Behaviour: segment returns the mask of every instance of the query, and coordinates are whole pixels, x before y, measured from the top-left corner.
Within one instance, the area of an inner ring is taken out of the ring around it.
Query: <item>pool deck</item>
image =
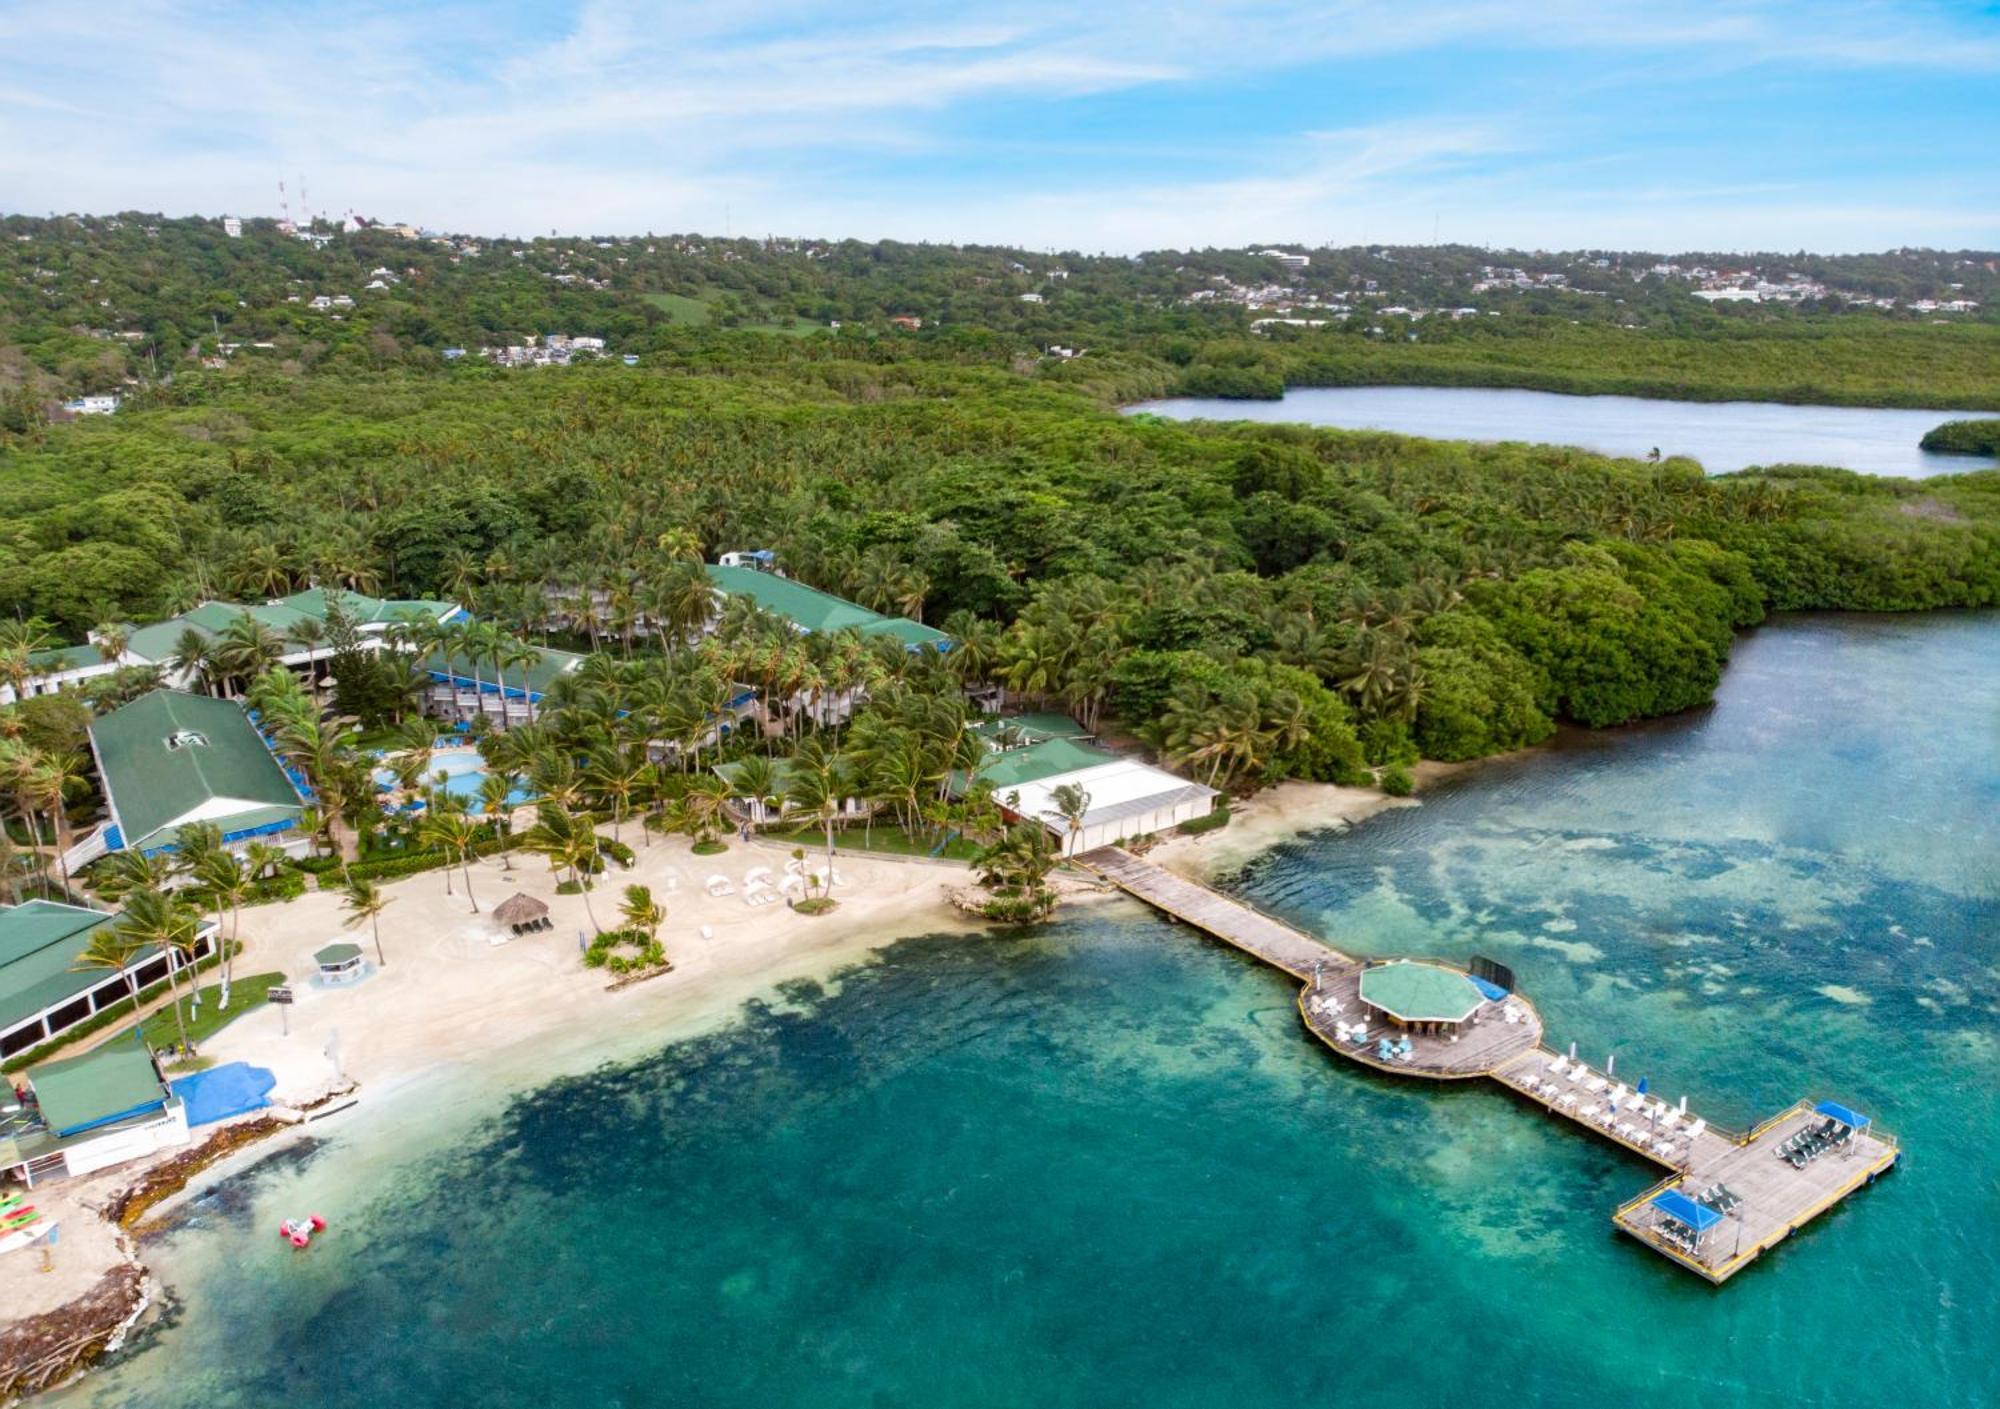
[[[1677,1103],[1629,1090],[1611,1074],[1571,1059],[1547,1045],[1541,1015],[1518,992],[1486,1003],[1452,1036],[1408,1034],[1412,1051],[1393,1060],[1380,1057],[1377,1040],[1393,1029],[1375,1021],[1359,997],[1360,977],[1369,965],[1255,909],[1113,846],[1082,853],[1072,861],[1148,904],[1301,981],[1298,1009],[1309,1031],[1343,1057],[1384,1074],[1444,1081],[1485,1079],[1653,1165],[1665,1177],[1614,1211],[1613,1225],[1681,1267],[1718,1285],[1901,1161],[1897,1140],[1871,1124],[1797,1168],[1782,1156],[1786,1142],[1825,1121],[1805,1100],[1743,1135],[1718,1127]],[[1699,1201],[1719,1186],[1735,1197],[1725,1218],[1699,1238],[1675,1238],[1678,1227],[1653,1201],[1673,1189]],[[1367,1023],[1357,1040],[1351,1035],[1356,1022]]]

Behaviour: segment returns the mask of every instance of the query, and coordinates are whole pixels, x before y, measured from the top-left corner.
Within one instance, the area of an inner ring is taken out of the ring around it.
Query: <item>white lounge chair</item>
[[[1578,1098],[1575,1092],[1570,1092],[1561,1096],[1557,1104],[1566,1109],[1572,1109],[1576,1107]]]
[[[1698,1118],[1689,1126],[1688,1137],[1691,1144],[1705,1132],[1707,1127],[1705,1119]]]
[[[1564,1075],[1568,1067],[1565,1059],[1558,1055],[1548,1061],[1545,1068],[1549,1073],[1558,1076]]]
[[[1585,1083],[1587,1090],[1594,1094],[1604,1091],[1607,1085],[1604,1077],[1592,1076]]]
[[[1573,1083],[1582,1082],[1588,1073],[1588,1068],[1579,1062],[1568,1074],[1568,1079]]]
[[[735,887],[726,876],[716,874],[710,876],[705,885],[708,894],[715,897],[720,897],[735,894]]]

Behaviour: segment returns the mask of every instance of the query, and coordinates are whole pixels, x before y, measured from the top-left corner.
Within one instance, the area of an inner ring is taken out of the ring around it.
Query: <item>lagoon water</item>
[[[1355,1072],[1301,1034],[1287,983],[1122,902],[1027,934],[907,940],[834,982],[770,995],[725,1030],[594,1072],[433,1123],[435,1107],[334,1131],[311,1156],[280,1158],[211,1192],[150,1254],[175,1288],[175,1313],[68,1400],[141,1409],[689,1406],[829,1409],[1350,1403],[1599,1409],[1605,1405],[1998,1404],[2000,1049],[1994,992],[2000,928],[2000,614],[1784,619],[1743,640],[1713,709],[1489,765],[1349,832],[1309,835],[1252,861],[1230,884],[1360,952],[1493,955],[1513,965],[1558,1037],[1740,1126],[1809,1093],[1852,1102],[1904,1138],[1907,1164],[1718,1290],[1614,1233],[1608,1214],[1654,1174],[1493,1089],[1401,1084]],[[275,1219],[317,1206],[335,1229],[304,1255],[280,1246]]]
[[[1990,467],[1996,462],[1984,457],[1925,453],[1917,447],[1924,433],[1943,422],[1992,413],[1798,405],[1764,402],[1697,402],[1615,396],[1577,396],[1515,389],[1399,387],[1294,388],[1277,402],[1182,398],[1142,403],[1126,409],[1175,419],[1250,420],[1385,431],[1432,438],[1567,444],[1615,456],[1644,457],[1652,450],[1696,459],[1712,474],[1781,463],[1834,466],[1867,474],[1924,477]]]

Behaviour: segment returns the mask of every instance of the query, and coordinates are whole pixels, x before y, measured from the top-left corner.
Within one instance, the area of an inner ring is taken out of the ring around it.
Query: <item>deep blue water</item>
[[[78,1398],[123,1406],[866,1406],[1199,1406],[1304,1403],[1482,1406],[1996,1404],[2000,1290],[1995,934],[2000,931],[2000,614],[1781,620],[1743,641],[1713,709],[1487,766],[1350,832],[1312,835],[1255,860],[1231,883],[1353,950],[1495,956],[1513,965],[1556,1035],[1740,1124],[1812,1093],[1858,1104],[1905,1140],[1906,1166],[1717,1290],[1614,1233],[1609,1213],[1653,1174],[1492,1089],[1398,1084],[1339,1063],[1300,1033],[1288,985],[1183,929],[1121,905],[1025,934],[907,940],[832,984],[774,993],[724,1031],[520,1096],[465,1132],[374,1141],[347,1134],[218,1189],[155,1250],[180,1309]],[[335,1215],[335,1234],[295,1257],[269,1231],[277,1215],[315,1205]]]
[[[1920,451],[1921,436],[1940,423],[1992,413],[1782,404],[1773,402],[1696,402],[1621,396],[1579,396],[1517,389],[1409,387],[1294,388],[1275,402],[1180,397],[1127,408],[1177,419],[1284,421],[1448,439],[1566,444],[1623,457],[1644,457],[1653,449],[1698,460],[1712,475],[1779,463],[1835,466],[1869,474],[1923,477],[1991,467],[1992,458]]]

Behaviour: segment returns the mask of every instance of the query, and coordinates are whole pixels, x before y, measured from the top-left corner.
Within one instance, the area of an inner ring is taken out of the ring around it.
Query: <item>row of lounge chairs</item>
[[[1707,1130],[1705,1119],[1697,1118],[1682,1128],[1683,1113],[1661,1101],[1653,1101],[1619,1083],[1614,1085],[1581,1062],[1572,1063],[1564,1056],[1552,1056],[1544,1066],[1545,1076],[1524,1076],[1522,1086],[1554,1108],[1614,1134],[1624,1142],[1676,1163],[1692,1152],[1695,1141]]]
[[[1778,1157],[1800,1170],[1828,1150],[1847,1146],[1853,1137],[1854,1129],[1829,1116],[1821,1125],[1795,1134],[1780,1144],[1777,1151]]]
[[[513,935],[518,937],[525,934],[553,929],[554,925],[551,918],[545,916],[540,918],[514,924],[510,926]]]
[[[1703,1189],[1696,1197],[1696,1201],[1706,1206],[1720,1215],[1728,1216],[1741,1206],[1742,1198],[1726,1187],[1718,1183]]]

